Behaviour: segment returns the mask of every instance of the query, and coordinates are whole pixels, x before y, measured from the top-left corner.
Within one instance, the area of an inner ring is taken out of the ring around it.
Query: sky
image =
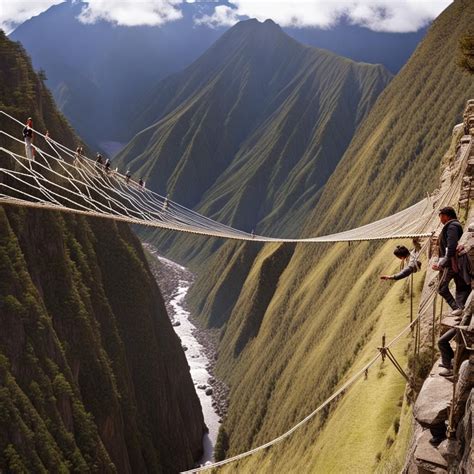
[[[208,14],[195,17],[194,22],[212,27],[233,25],[238,21],[249,17],[263,20],[270,18],[282,26],[329,28],[343,18],[350,23],[367,27],[375,31],[400,32],[410,32],[417,31],[435,18],[450,4],[452,0],[230,0],[225,2],[217,0],[204,2],[212,7]],[[83,23],[92,23],[101,20],[124,26],[136,26],[140,25],[159,26],[171,21],[179,21],[182,17],[181,7],[184,2],[193,3],[201,0],[88,0],[79,18]],[[0,27],[9,33],[17,26],[30,18],[39,14],[55,4],[61,3],[65,0],[0,0]]]

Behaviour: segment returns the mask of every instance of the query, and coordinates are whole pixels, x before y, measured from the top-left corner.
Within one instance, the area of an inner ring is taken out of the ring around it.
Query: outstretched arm
[[[413,273],[413,269],[410,265],[404,268],[404,269],[397,273],[393,275],[382,275],[381,278],[383,280],[400,280],[406,278],[412,274]]]

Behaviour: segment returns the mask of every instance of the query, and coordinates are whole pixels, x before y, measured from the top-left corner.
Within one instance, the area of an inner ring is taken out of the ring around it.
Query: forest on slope
[[[205,323],[222,330],[217,371],[231,386],[229,414],[222,429],[222,456],[236,454],[278,436],[310,412],[373,354],[384,333],[388,339],[405,326],[408,312],[407,287],[402,282],[388,287],[380,282],[379,275],[397,269],[392,255],[393,243],[359,243],[354,245],[282,246],[226,243],[208,260],[202,276],[192,289],[191,302]],[[306,223],[304,234],[321,234],[349,228],[382,217],[413,203],[436,187],[442,158],[449,146],[452,127],[461,121],[461,113],[467,100],[474,97],[474,83],[457,66],[459,40],[469,31],[474,20],[474,4],[466,0],[456,0],[434,23],[408,63],[383,92],[361,126],[324,189],[318,204]],[[320,417],[296,433],[285,443],[224,470],[240,472],[258,469],[262,472],[287,471],[337,472],[398,471],[403,465],[409,426],[399,424],[409,408],[403,401],[405,381],[385,363],[378,366]],[[407,364],[407,351],[401,346],[395,354],[402,364]],[[419,290],[424,272],[416,276],[415,285]]]
[[[176,472],[192,466],[202,453],[202,438],[205,428],[200,406],[181,345],[171,326],[160,292],[149,269],[140,243],[127,226],[56,213],[2,206],[0,210],[0,370],[0,472]],[[71,147],[79,140],[57,108],[42,80],[34,71],[25,51],[0,32],[0,108],[20,118],[33,117],[35,128],[49,131],[53,137]],[[21,129],[0,118],[1,129],[21,137]],[[11,148],[13,143],[3,136],[0,145]]]

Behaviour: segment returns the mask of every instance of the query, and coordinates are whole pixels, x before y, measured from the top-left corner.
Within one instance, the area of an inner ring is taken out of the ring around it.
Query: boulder
[[[446,420],[448,416],[448,408],[451,400],[453,387],[452,382],[440,376],[430,376],[425,382],[422,388],[415,404],[413,413],[415,418],[424,428],[428,428],[432,426],[438,425]]]
[[[423,470],[422,472],[441,474],[447,472],[447,463],[436,447],[432,446],[429,441],[432,437],[430,432],[427,429],[418,440],[416,449],[414,455],[416,465]]]
[[[447,439],[442,442],[438,447],[438,451],[443,457],[447,462],[450,467],[457,463],[457,461],[460,455],[460,444],[457,440],[453,438],[454,439]]]
[[[209,387],[209,388],[206,389],[205,394],[209,396],[212,395],[213,391],[213,389]]]
[[[457,431],[457,435],[462,447],[462,451],[460,454],[460,459],[459,472],[465,472],[467,473],[474,472],[474,440],[473,436],[474,428],[474,388],[471,392],[466,404],[464,417],[459,424]]]

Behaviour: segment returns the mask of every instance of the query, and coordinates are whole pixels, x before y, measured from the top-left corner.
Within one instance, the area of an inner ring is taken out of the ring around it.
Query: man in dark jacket
[[[438,240],[439,250],[439,260],[437,264],[433,265],[433,269],[440,271],[440,279],[438,288],[438,292],[446,301],[453,311],[451,315],[458,316],[462,315],[462,309],[471,289],[469,284],[464,279],[459,269],[456,250],[460,239],[463,233],[463,227],[457,219],[455,210],[451,207],[445,207],[439,211],[440,222],[444,225]],[[449,289],[449,283],[454,280],[456,291],[456,297],[453,297]]]
[[[440,271],[440,279],[438,288],[438,292],[446,301],[452,309],[451,315],[461,317],[462,310],[471,290],[470,284],[466,282],[459,268],[457,256],[457,249],[459,241],[463,233],[463,227],[457,219],[455,210],[451,207],[445,207],[439,211],[440,220],[444,225],[438,240],[439,250],[439,260],[437,264],[433,265],[433,269]],[[439,374],[443,376],[450,376],[453,374],[452,369],[452,360],[454,353],[449,342],[455,337],[456,329],[451,329],[444,334],[438,341],[442,361],[441,366],[446,369]],[[454,280],[456,291],[456,297],[454,298],[449,289],[449,283]]]

